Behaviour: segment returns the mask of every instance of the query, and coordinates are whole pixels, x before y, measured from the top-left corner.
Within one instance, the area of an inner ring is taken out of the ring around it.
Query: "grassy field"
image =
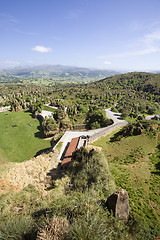
[[[109,164],[110,170],[113,176],[118,189],[124,188],[128,191],[129,195],[129,199],[131,214],[139,221],[142,226],[144,230],[144,235],[142,238],[152,239],[153,235],[158,236],[160,233],[160,197],[159,199],[160,191],[160,159],[159,146],[157,141],[156,136],[142,135],[123,138],[119,141],[110,143],[110,139],[114,134],[101,138],[93,143],[93,145],[101,147],[107,159]]]
[[[42,139],[41,134],[39,130],[39,121],[34,119],[30,116],[30,113],[26,111],[21,111],[23,112],[6,112],[0,113],[0,164],[10,161],[11,162],[22,162],[29,159],[33,157],[42,151],[50,147],[50,142]]]
[[[44,106],[43,110],[54,112],[57,110],[48,106]]]

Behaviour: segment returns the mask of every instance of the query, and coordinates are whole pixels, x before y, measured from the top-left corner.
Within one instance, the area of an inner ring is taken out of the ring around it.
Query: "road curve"
[[[108,134],[112,132],[112,131],[121,127],[128,124],[128,122],[124,120],[119,116],[122,114],[118,113],[112,112],[110,108],[105,110],[108,119],[112,119],[114,122],[113,124],[107,127],[103,128],[95,129],[96,130],[80,131],[66,131],[65,133],[62,137],[59,142],[62,142],[62,145],[58,159],[61,159],[64,151],[68,144],[71,140],[72,138],[79,137],[85,135],[85,136],[89,135],[92,140],[92,138],[94,135],[97,140],[100,136]],[[55,148],[57,146],[56,144]]]

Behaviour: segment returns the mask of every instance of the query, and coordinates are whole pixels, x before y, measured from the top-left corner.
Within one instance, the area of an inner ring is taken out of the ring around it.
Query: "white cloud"
[[[106,55],[102,55],[97,57],[99,59],[106,59],[108,57]]]
[[[144,36],[144,40],[143,41],[147,44],[153,44],[158,41],[160,41],[160,29],[158,30],[157,30],[151,33]]]
[[[27,60],[26,63],[29,64],[33,64],[36,63],[32,60]]]
[[[52,50],[53,49],[42,46],[34,46],[36,47],[32,48],[32,50],[37,52],[44,53],[51,52]]]
[[[18,24],[19,23],[17,19],[15,17],[5,13],[0,12],[0,23],[5,24]]]
[[[132,51],[124,52],[116,54],[109,55],[110,59],[111,57],[114,58],[120,58],[132,56],[136,56],[145,55],[149,54],[156,53],[160,52],[160,48],[152,46],[149,46],[143,49]]]
[[[160,29],[158,30],[157,30],[145,35],[140,39],[139,39],[135,42],[129,47],[132,47],[132,50],[130,51],[125,51],[120,53],[110,54],[107,56],[105,57],[114,58],[125,58],[131,56],[139,56],[151,54],[158,53],[160,52]]]
[[[18,29],[15,29],[15,32],[26,35],[32,35],[30,36],[35,35],[37,34],[33,32],[31,32],[23,31]]]

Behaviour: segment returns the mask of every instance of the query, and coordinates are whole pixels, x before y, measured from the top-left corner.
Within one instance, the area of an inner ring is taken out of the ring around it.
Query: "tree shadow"
[[[47,175],[50,179],[50,186],[45,189],[47,191],[51,190],[55,188],[55,181],[58,180],[62,179],[62,178],[68,174],[68,168],[62,168],[61,166],[61,162],[60,162],[57,167],[50,170],[47,174]]]
[[[37,235],[38,229],[37,231],[36,227],[33,227],[29,232],[24,234],[23,237],[24,240],[36,240],[37,239]]]
[[[155,165],[156,169],[159,170],[160,170],[160,162],[156,164]]]
[[[42,130],[41,126],[38,126],[37,128],[39,131],[35,133],[34,132],[34,136],[40,139],[43,139],[44,136]]]
[[[156,171],[158,172],[150,172],[153,174],[160,176],[160,172]]]
[[[118,120],[125,120],[121,117],[117,117]]]
[[[39,131],[39,132],[34,133],[34,136],[37,138],[42,139],[43,138],[43,134]]]
[[[45,218],[49,216],[51,217],[53,213],[54,212],[50,209],[46,208],[45,209],[41,209],[33,213],[32,212],[32,217],[37,220],[41,217],[43,216]]]
[[[60,159],[61,161],[63,159],[69,146],[70,142],[67,142],[67,143],[64,150]]]
[[[33,117],[32,113],[29,111],[31,110],[25,110],[24,113],[30,113],[29,115],[32,117]]]
[[[24,113],[31,113],[29,109],[25,110],[24,109]]]
[[[47,174],[47,176],[49,176],[51,180],[52,184],[47,188],[44,190],[48,191],[52,189],[54,189],[55,185],[54,182],[59,179],[62,179],[67,173],[67,171],[61,168],[60,162],[57,168],[55,168],[51,169]]]
[[[160,151],[160,143],[157,147]]]
[[[44,148],[46,149],[42,149],[37,152],[34,156],[35,157],[36,157],[44,153],[49,153],[51,150],[51,148]]]

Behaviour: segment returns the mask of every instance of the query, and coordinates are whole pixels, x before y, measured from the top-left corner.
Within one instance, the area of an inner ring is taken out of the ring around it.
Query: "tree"
[[[42,130],[45,137],[50,136],[52,136],[56,134],[59,130],[58,126],[54,118],[47,118],[43,121],[42,126]]]
[[[93,106],[92,108],[92,105],[89,109],[89,110],[87,114],[86,120],[87,128],[92,129],[96,129],[101,127],[105,127],[113,123],[113,121],[109,119],[107,119],[106,114],[104,110],[97,108],[99,107]]]

